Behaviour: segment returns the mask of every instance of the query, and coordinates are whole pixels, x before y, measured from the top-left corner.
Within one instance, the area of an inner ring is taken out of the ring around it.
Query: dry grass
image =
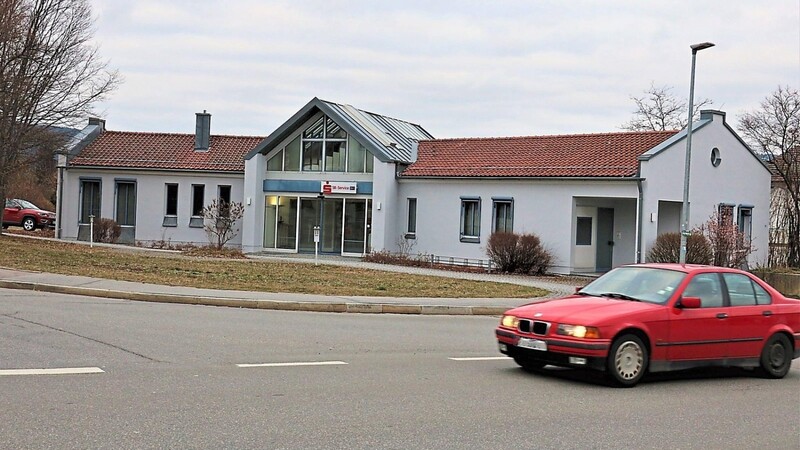
[[[89,247],[79,244],[7,236],[0,236],[0,266],[17,269],[168,285],[237,290],[353,296],[500,298],[526,298],[544,296],[547,292],[540,289],[502,283],[484,282],[386,272],[329,265],[317,266],[305,263],[268,262],[251,260],[190,257],[179,254],[166,254],[134,248],[120,248]]]

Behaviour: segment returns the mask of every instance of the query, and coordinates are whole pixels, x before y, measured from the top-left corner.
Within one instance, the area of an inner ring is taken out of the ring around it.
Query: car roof
[[[642,264],[635,264],[623,266],[624,267],[642,267],[680,271],[688,274],[690,273],[714,271],[720,272],[745,273],[738,269],[707,265],[693,264],[665,263],[644,263]]]

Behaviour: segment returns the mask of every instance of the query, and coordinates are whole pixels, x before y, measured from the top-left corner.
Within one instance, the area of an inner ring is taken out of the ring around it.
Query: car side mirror
[[[692,297],[686,296],[688,297],[682,297],[680,301],[678,306],[682,308],[689,309],[696,309],[701,307],[701,301],[700,297]]]

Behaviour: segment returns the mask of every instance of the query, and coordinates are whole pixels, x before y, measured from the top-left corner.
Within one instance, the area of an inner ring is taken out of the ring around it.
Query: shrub
[[[748,263],[747,258],[754,250],[751,243],[732,220],[721,215],[716,211],[700,229],[707,237],[713,252],[713,264],[716,266],[738,268],[746,268]]]
[[[499,271],[508,273],[543,274],[551,267],[553,260],[553,254],[543,246],[539,237],[534,234],[524,234],[520,235],[515,233],[500,232],[491,234],[487,244],[487,254]]]
[[[678,263],[680,255],[680,242],[681,238],[680,233],[673,232],[671,233],[665,233],[658,236],[652,248],[648,251],[647,258],[647,262],[662,263]],[[711,264],[713,261],[713,254],[711,244],[707,238],[702,234],[698,232],[694,232],[687,238],[687,247],[686,262],[692,264]]]
[[[98,220],[94,221],[93,228],[93,242],[110,243],[116,243],[121,233],[121,228],[114,220],[106,218],[101,218]]]

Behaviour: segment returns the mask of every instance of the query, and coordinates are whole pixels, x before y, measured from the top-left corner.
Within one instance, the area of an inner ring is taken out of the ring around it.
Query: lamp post
[[[683,199],[681,215],[680,264],[686,264],[687,243],[687,239],[690,233],[689,228],[689,188],[690,170],[693,110],[693,104],[695,75],[696,55],[698,51],[715,46],[715,44],[708,42],[702,43],[691,45],[692,57],[690,87],[686,144],[685,161],[685,167],[683,191]]]

